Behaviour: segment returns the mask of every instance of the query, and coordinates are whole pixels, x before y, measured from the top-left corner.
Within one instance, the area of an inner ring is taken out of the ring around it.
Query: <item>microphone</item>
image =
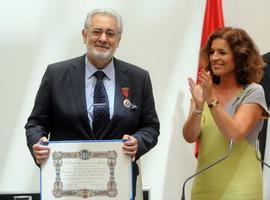
[[[265,162],[262,160],[261,159],[258,155],[259,147],[259,141],[257,138],[255,148],[255,152],[257,160],[261,162],[261,163],[269,168],[270,168],[270,165]]]
[[[233,143],[233,139],[230,139],[229,147],[228,151],[223,157],[212,163],[207,166],[194,174],[186,179],[184,182],[183,186],[182,187],[182,195],[181,200],[185,200],[185,186],[188,181],[194,177],[209,169],[210,168],[226,159],[230,154],[232,150]]]

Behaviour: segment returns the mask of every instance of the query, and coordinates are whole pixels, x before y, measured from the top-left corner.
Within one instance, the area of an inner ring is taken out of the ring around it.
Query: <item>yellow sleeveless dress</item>
[[[245,138],[234,143],[231,153],[226,159],[194,178],[191,196],[191,200],[262,200],[263,196],[263,184],[261,163],[256,159],[254,143],[250,142],[251,139]],[[200,145],[197,170],[198,171],[223,157],[228,152],[229,146],[229,142],[220,132],[216,125],[208,107],[205,106],[201,123]],[[234,104],[237,100],[238,104],[246,103],[244,99],[246,95],[244,95],[239,101],[239,97],[235,98],[227,108],[229,114],[232,116],[238,106]],[[256,136],[251,140],[255,140],[262,126],[257,126],[255,132]],[[266,109],[266,113],[268,112],[266,107],[264,106],[264,102],[258,102]]]

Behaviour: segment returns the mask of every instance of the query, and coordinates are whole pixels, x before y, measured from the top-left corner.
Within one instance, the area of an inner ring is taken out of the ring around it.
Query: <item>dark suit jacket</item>
[[[264,53],[263,58],[266,64],[264,72],[264,76],[262,80],[261,81],[261,85],[263,86],[265,93],[265,95],[268,108],[270,104],[270,52],[269,52],[265,54]]]
[[[270,101],[270,52],[269,52],[265,54],[264,53],[263,58],[266,64],[264,71],[264,75],[263,78],[260,83],[263,86],[265,94],[266,102],[269,109]],[[267,134],[267,128],[268,120],[265,120],[264,123],[263,128],[259,135],[260,146],[260,150],[262,159],[264,159],[265,150]]]
[[[134,136],[138,141],[138,150],[136,156],[136,160],[156,145],[159,134],[159,121],[156,113],[151,82],[148,72],[131,64],[118,60],[114,58],[115,72],[115,95],[114,112],[113,116],[105,130],[102,134],[95,136],[89,124],[87,113],[85,91],[85,55],[73,59],[49,65],[45,73],[36,97],[34,107],[25,127],[26,128],[27,144],[32,154],[32,146],[39,141],[42,136],[47,136],[50,132],[50,140],[56,141],[65,140],[89,140],[96,139],[100,140],[111,139],[122,139],[123,134],[129,134]],[[129,99],[137,107],[134,109],[127,109],[123,104],[124,97],[122,93],[122,87],[129,87]]]

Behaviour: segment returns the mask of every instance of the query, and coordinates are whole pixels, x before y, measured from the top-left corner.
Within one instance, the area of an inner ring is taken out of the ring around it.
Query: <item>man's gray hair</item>
[[[119,30],[117,30],[120,35],[122,34],[123,28],[123,24],[121,16],[115,11],[113,9],[109,8],[106,8],[102,9],[95,9],[91,11],[88,13],[84,23],[84,28],[87,29],[91,26],[91,21],[92,17],[98,14],[104,15],[108,15],[114,17],[117,23],[117,29]]]

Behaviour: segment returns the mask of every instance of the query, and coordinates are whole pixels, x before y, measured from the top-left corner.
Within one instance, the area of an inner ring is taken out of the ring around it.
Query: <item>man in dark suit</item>
[[[260,83],[263,86],[265,94],[266,100],[266,102],[269,109],[270,101],[270,52],[269,52],[263,55],[264,62],[266,63],[266,65],[264,70],[264,74],[263,78]],[[265,150],[267,134],[267,129],[268,119],[266,119],[264,123],[263,128],[259,135],[260,147],[260,151],[262,159],[264,159]]]
[[[134,65],[119,60],[113,57],[114,53],[120,42],[122,30],[122,24],[121,17],[114,11],[110,9],[98,9],[90,12],[87,16],[82,34],[84,42],[87,48],[86,55],[69,60],[49,65],[45,73],[36,97],[34,107],[30,116],[25,126],[27,140],[27,144],[37,164],[40,165],[49,157],[50,147],[42,144],[48,143],[48,136],[52,141],[71,140],[92,140],[123,139],[123,152],[132,157],[133,163],[134,186],[135,185],[138,169],[135,161],[157,144],[159,133],[159,122],[155,108],[151,82],[148,72]],[[108,121],[103,128],[93,132],[93,122],[95,121],[94,112],[96,104],[93,99],[97,80],[94,72],[102,71],[105,77],[102,80],[107,95],[108,103]]]

